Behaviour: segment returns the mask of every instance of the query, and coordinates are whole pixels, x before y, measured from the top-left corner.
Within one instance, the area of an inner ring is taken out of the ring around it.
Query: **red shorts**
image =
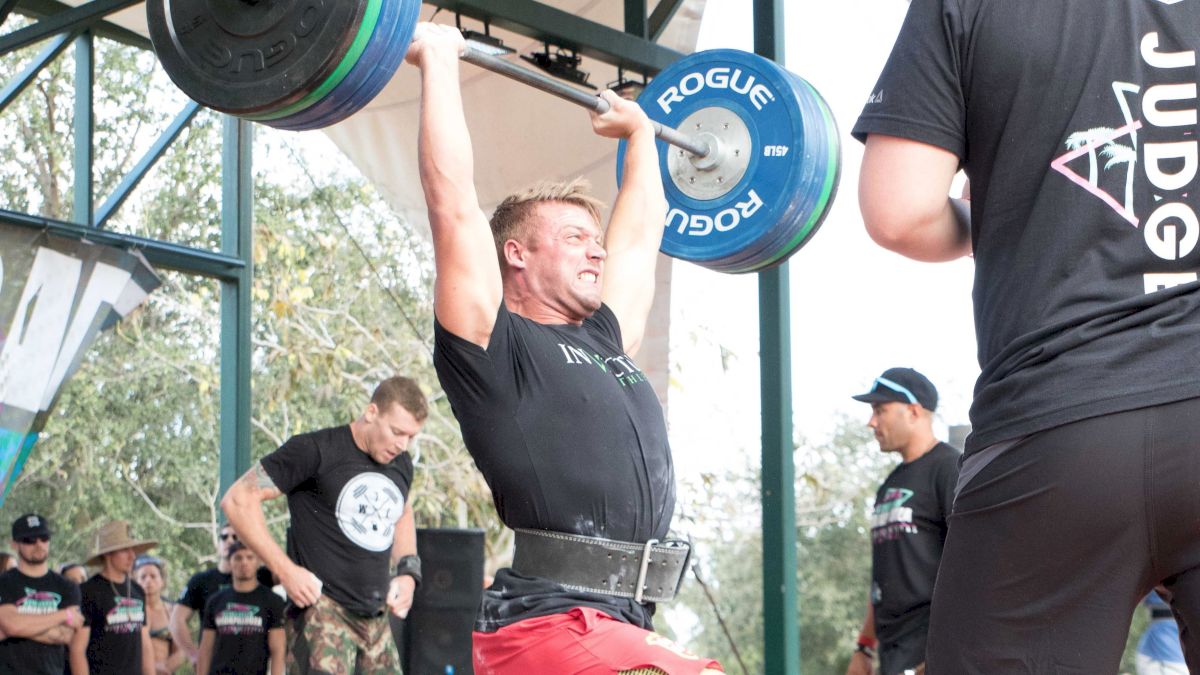
[[[493,633],[473,633],[475,675],[607,675],[640,668],[655,668],[669,675],[695,675],[707,668],[722,670],[718,661],[698,657],[665,637],[613,618],[593,608],[577,607],[565,613],[528,619],[504,627]]]

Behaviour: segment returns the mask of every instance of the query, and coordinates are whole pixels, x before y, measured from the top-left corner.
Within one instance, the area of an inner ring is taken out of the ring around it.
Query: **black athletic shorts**
[[[928,675],[981,675],[1030,674],[1111,675],[1117,673],[1132,616],[1142,597],[1159,582],[1170,591],[1190,670],[1200,673],[1200,462],[1200,398],[1074,422],[1006,444],[981,468],[971,466],[974,455],[965,461],[933,597],[927,652]]]

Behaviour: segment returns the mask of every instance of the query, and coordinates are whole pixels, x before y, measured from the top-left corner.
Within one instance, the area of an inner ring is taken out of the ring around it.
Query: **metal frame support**
[[[647,8],[646,0],[624,0],[624,19],[625,33],[644,39],[648,37]]]
[[[145,0],[92,0],[76,7],[51,16],[46,16],[31,25],[6,34],[0,38],[0,55],[6,54],[14,50],[30,45],[74,27],[87,28],[92,24],[100,21],[107,15]]]
[[[115,189],[101,207],[95,218],[96,227],[103,228],[149,171],[189,124],[200,110],[200,105],[192,101],[188,101],[166,129]]]
[[[253,124],[227,115],[224,119],[222,169],[222,253],[243,260],[244,268],[238,278],[221,281],[220,382],[220,495],[224,494],[237,478],[249,468],[250,455],[251,395],[250,372],[251,346],[252,232],[253,200],[252,177]]]
[[[649,75],[654,75],[684,55],[676,51],[662,47],[639,36],[622,32],[533,0],[424,0],[427,4],[541,41],[560,46],[611,65]]]
[[[55,37],[26,67],[21,73],[17,75],[0,90],[0,111],[4,110],[14,100],[34,81],[39,73],[65,49],[78,33],[74,32],[68,32]]]
[[[89,226],[93,225],[94,207],[93,188],[94,184],[93,161],[94,137],[94,51],[93,36],[88,30],[75,37],[74,164],[73,204],[72,219],[77,223]]]
[[[648,28],[649,32],[648,39],[652,41],[657,41],[677,11],[683,3],[683,0],[659,0],[650,16]]]
[[[762,502],[764,669],[767,675],[799,675],[800,665],[797,578],[798,566],[795,503],[795,476],[792,416],[789,263],[759,274],[760,375],[762,428]],[[754,41],[757,55],[783,62],[783,9],[780,0],[754,0]]]

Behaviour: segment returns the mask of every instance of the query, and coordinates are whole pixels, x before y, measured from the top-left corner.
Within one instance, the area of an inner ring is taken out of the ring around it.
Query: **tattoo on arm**
[[[253,467],[254,481],[255,486],[260,489],[277,489],[275,484],[260,462]],[[246,477],[249,478],[249,473]]]

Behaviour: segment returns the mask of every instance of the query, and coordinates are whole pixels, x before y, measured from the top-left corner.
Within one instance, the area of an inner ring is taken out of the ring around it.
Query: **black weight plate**
[[[324,81],[337,67],[357,34],[367,4],[366,0],[262,0],[253,3],[243,0],[146,0],[149,33],[156,52],[166,72],[186,95],[209,108],[235,115],[260,113],[295,103]]]

